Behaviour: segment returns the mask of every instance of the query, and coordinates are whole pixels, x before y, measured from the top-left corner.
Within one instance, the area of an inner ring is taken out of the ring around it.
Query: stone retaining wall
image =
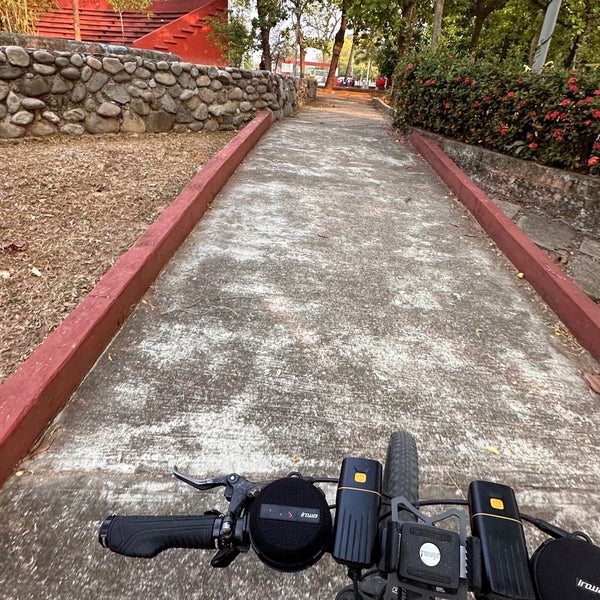
[[[236,129],[252,119],[257,112],[268,107],[278,119],[293,114],[297,108],[316,95],[316,85],[312,81],[295,79],[268,72],[195,65],[179,61],[153,60],[136,55],[95,55],[76,52],[29,49],[18,46],[0,46],[0,138],[40,137],[60,133],[74,135],[112,133],[132,133],[201,130],[211,131]]]
[[[574,229],[600,240],[600,178],[545,166],[531,161],[522,160],[478,147],[466,144],[425,131],[414,130],[435,140],[450,157],[491,197],[497,200],[521,203],[537,207],[547,215],[560,219]]]

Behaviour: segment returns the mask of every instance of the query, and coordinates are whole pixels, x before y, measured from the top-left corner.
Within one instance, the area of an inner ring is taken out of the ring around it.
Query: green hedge
[[[600,70],[591,70],[580,73],[549,69],[537,76],[519,66],[473,62],[469,59],[437,53],[421,54],[416,60],[399,64],[394,79],[392,103],[397,112],[396,124],[418,127],[471,144],[481,145],[487,148],[555,167],[600,175]]]

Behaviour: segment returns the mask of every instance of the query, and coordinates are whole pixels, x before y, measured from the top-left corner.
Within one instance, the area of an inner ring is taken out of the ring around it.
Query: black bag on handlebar
[[[600,548],[577,537],[564,538],[548,540],[539,547],[531,558],[531,566],[538,597],[542,600],[592,600],[600,597]]]

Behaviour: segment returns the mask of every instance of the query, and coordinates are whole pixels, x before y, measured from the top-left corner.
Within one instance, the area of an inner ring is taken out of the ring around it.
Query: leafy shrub
[[[470,144],[474,144],[555,167],[600,174],[600,71],[572,72],[549,68],[539,75],[527,72],[520,65],[508,64],[474,63],[470,58],[449,56],[438,52],[420,54],[417,59],[399,64],[395,76],[392,102],[397,112],[396,124],[419,127]]]

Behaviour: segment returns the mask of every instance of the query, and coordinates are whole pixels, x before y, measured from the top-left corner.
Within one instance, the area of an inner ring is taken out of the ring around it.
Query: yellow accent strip
[[[360,489],[362,488],[349,487],[341,486],[343,487],[338,487],[338,490],[350,490],[364,492],[372,493],[376,495],[381,497],[381,495],[379,492],[372,490]]]
[[[472,519],[479,516],[483,516],[495,518],[512,521],[522,525],[522,521],[519,519],[515,519],[515,518],[498,515],[491,514],[487,513],[477,513],[471,516]]]

